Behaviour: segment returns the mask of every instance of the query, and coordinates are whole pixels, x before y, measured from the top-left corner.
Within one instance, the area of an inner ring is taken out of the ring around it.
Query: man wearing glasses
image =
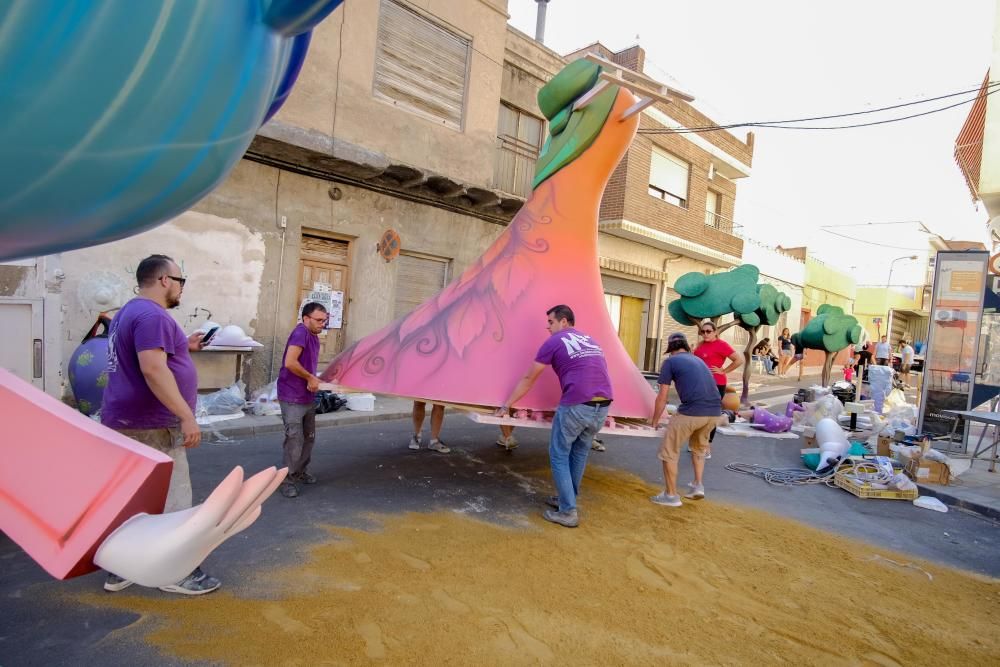
[[[316,302],[308,302],[302,309],[301,321],[292,331],[287,341],[283,357],[284,361],[277,382],[277,392],[285,434],[283,446],[284,456],[284,466],[288,468],[288,474],[280,489],[283,496],[293,498],[299,495],[298,484],[314,484],[317,480],[307,470],[315,440],[315,418],[316,414],[315,395],[319,388],[320,380],[315,374],[318,361],[320,343],[318,335],[322,332],[329,318],[325,306]]]
[[[182,277],[180,267],[168,256],[156,254],[143,259],[136,270],[137,296],[124,305],[112,320],[109,332],[107,383],[103,396],[101,419],[103,424],[131,438],[165,453],[174,460],[164,513],[191,508],[192,504],[192,489],[185,448],[197,447],[202,436],[194,414],[197,395],[197,373],[189,353],[202,347],[202,332],[187,336],[166,310],[179,306],[186,278]],[[215,590],[221,585],[218,580],[203,573],[199,567],[183,580],[160,590],[189,595],[201,595]],[[134,582],[109,574],[104,585],[105,590],[116,593]]]

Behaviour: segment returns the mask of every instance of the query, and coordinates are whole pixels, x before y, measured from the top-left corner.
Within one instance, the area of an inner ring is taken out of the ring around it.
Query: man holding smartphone
[[[318,335],[322,332],[328,320],[328,313],[322,304],[310,301],[302,309],[301,322],[294,328],[287,341],[277,384],[277,392],[284,428],[284,466],[288,468],[288,474],[280,489],[283,496],[293,498],[299,495],[298,484],[314,484],[317,480],[307,470],[315,440],[315,421],[316,413],[315,396],[321,380],[315,375],[318,360],[320,343]]]
[[[168,256],[156,254],[143,259],[136,270],[137,296],[124,305],[115,316],[109,328],[107,383],[103,396],[101,419],[103,424],[135,440],[167,454],[174,460],[164,512],[169,513],[192,507],[192,491],[186,449],[199,446],[201,435],[194,413],[197,395],[197,373],[189,352],[203,347],[203,334],[199,332],[188,337],[167,311],[179,305],[185,283],[180,267]],[[199,595],[216,590],[221,584],[218,580],[203,573],[199,567],[183,580],[160,590],[189,595]],[[104,586],[105,590],[116,593],[133,583],[109,573]]]

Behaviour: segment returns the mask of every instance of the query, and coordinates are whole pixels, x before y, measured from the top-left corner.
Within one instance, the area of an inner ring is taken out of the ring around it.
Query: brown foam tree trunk
[[[760,327],[755,327],[747,330],[749,335],[749,340],[743,352],[744,359],[743,382],[743,386],[741,396],[741,406],[748,406],[748,401],[750,377],[752,370],[751,365],[752,351],[757,341],[757,337]]]
[[[827,387],[830,385],[832,366],[837,352],[833,352],[827,351],[821,377],[822,386]]]

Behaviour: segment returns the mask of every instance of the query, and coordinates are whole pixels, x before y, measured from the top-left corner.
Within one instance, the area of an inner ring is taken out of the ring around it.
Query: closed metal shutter
[[[378,31],[378,41],[373,94],[457,130],[462,128],[470,45],[469,41],[439,26],[393,0],[382,0]]]
[[[425,301],[436,295],[446,285],[448,274],[448,261],[444,259],[430,258],[412,255],[400,254],[396,261],[397,267],[396,292],[393,318],[397,319],[409,313]]]

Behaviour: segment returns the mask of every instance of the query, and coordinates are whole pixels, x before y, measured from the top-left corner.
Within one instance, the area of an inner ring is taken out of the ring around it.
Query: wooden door
[[[320,348],[318,368],[321,372],[335,355],[343,349],[347,322],[349,298],[349,269],[348,256],[349,242],[310,236],[303,236],[300,258],[299,283],[300,290],[299,303],[312,292],[316,284],[329,285],[332,290],[344,292],[344,310],[341,328],[328,328],[320,334]],[[298,303],[294,314],[298,324]]]
[[[644,300],[637,297],[621,296],[621,310],[618,334],[627,352],[635,364],[639,366],[643,334],[642,328],[644,305]]]

